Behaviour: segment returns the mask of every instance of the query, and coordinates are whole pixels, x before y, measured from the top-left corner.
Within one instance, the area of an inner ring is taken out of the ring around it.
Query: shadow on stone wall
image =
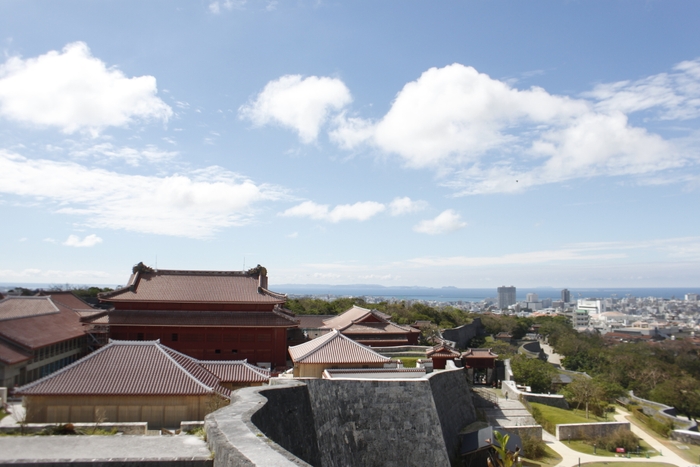
[[[463,369],[433,373],[428,378],[419,380],[333,380],[311,379],[286,385],[258,388],[247,388],[237,391],[231,405],[209,415],[206,424],[211,449],[216,452],[215,465],[311,465],[315,467],[366,466],[449,466],[456,461],[459,449],[458,434],[461,429],[477,419]],[[279,454],[286,458],[280,461]]]

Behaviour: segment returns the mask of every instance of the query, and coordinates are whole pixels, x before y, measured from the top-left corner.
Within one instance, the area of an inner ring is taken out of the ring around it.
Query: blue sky
[[[476,287],[515,286],[592,287],[697,286],[700,282],[700,33],[700,4],[693,1],[374,2],[268,1],[30,2],[0,2],[0,211],[2,216],[0,282],[96,284],[122,284],[137,261],[169,269],[240,270],[260,263],[268,268],[272,284],[364,284]]]

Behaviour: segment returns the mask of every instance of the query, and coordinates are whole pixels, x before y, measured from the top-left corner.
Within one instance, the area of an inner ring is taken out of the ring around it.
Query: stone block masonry
[[[560,424],[556,426],[556,438],[562,442],[569,439],[575,440],[586,439],[592,439],[610,436],[616,431],[621,428],[630,429],[630,422],[603,422],[601,423],[575,424]]]
[[[315,467],[378,466],[384,467],[427,466],[447,467],[456,462],[458,451],[458,432],[477,419],[463,370],[435,372],[426,379],[414,380],[305,380],[302,387],[299,382],[264,388],[248,388],[237,391],[232,404],[208,416],[205,424],[211,449],[216,452],[214,465],[264,466],[265,456],[284,457],[283,465],[311,465]]]

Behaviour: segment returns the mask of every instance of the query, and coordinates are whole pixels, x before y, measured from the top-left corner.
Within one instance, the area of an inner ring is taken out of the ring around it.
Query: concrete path
[[[165,436],[116,436],[8,436],[0,437],[0,464],[13,460],[59,460],[63,461],[120,459],[141,460],[200,460],[205,461],[211,459],[211,454],[205,442],[198,437],[189,435]]]
[[[554,365],[561,366],[561,357],[559,354],[555,353],[552,347],[540,340],[540,346],[547,356],[547,361]]]
[[[658,459],[664,459],[665,462],[673,463],[677,465],[691,465],[692,463],[685,460],[667,447],[654,437],[646,432],[635,424],[632,420],[632,416],[626,411],[618,407],[615,416],[615,420],[625,422],[630,422],[631,430],[634,434],[642,439],[654,449],[664,455],[655,458]]]

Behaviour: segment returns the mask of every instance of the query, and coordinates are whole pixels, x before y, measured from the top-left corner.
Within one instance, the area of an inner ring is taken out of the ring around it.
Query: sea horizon
[[[439,287],[407,286],[386,286],[375,284],[346,284],[342,285],[320,284],[272,284],[269,289],[295,297],[305,296],[348,297],[380,297],[388,299],[454,302],[476,302],[497,298],[497,287],[465,288],[450,286]],[[624,298],[628,296],[638,298],[653,297],[667,299],[683,299],[685,294],[692,293],[700,294],[700,287],[568,287],[572,301],[579,298]],[[101,284],[20,283],[0,282],[0,291],[6,291],[16,287],[47,290],[69,286],[76,288],[99,287],[115,288],[120,285]],[[516,287],[516,297],[518,301],[525,300],[527,294],[535,292],[540,300],[550,298],[554,300],[560,299],[563,288],[553,287]]]

